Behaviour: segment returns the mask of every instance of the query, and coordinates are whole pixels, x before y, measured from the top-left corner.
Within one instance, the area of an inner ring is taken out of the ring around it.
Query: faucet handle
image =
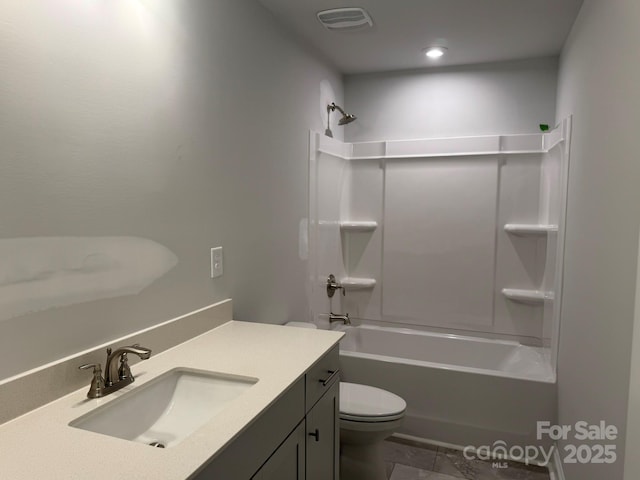
[[[93,371],[94,375],[98,373],[101,374],[101,365],[99,364],[84,364],[78,367],[78,369],[82,370],[86,370],[93,367]]]
[[[338,283],[334,275],[331,273],[327,279],[326,286],[327,296],[331,299],[334,295],[336,290],[341,289],[344,297],[346,295],[346,291],[343,285]]]
[[[90,388],[87,394],[88,398],[98,398],[103,396],[103,392],[105,387],[104,380],[102,376],[101,364],[84,364],[78,367],[81,370],[85,370],[93,368],[93,377],[91,383]]]

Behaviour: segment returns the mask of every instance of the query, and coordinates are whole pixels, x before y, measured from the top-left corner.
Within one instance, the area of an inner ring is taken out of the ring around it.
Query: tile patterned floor
[[[544,480],[551,479],[546,468],[528,466],[515,462],[508,462],[508,468],[494,468],[491,462],[465,459],[461,451],[418,443],[393,437],[383,443],[383,453],[389,479],[394,480]]]

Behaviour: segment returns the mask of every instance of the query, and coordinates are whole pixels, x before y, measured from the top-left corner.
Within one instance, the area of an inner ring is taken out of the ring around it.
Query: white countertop
[[[84,388],[0,426],[0,477],[4,480],[67,480],[120,479],[131,478],[136,480],[185,479],[210,459],[299,378],[307,369],[341,339],[343,333],[232,321],[147,360],[131,366],[136,382],[102,399],[86,399],[90,375]],[[205,425],[177,445],[166,449],[151,448],[145,445],[70,427],[69,422],[176,367],[183,367],[255,377],[260,380]]]

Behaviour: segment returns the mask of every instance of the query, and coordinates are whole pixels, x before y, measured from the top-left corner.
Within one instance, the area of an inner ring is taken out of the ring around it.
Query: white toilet
[[[374,387],[365,385],[341,382],[340,387],[340,433],[341,447],[340,468],[342,480],[386,480],[386,471],[381,451],[382,441],[393,433],[401,424],[405,414],[406,402],[400,397],[390,392]]]
[[[340,382],[340,480],[387,480],[386,471],[381,451],[382,441],[393,433],[401,424],[405,414],[406,402],[401,397],[382,389],[370,386],[344,382]],[[288,322],[287,326],[306,328],[316,328],[315,324],[304,322]]]

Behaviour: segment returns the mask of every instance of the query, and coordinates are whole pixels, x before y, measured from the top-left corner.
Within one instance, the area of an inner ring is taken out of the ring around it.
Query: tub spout
[[[329,319],[330,323],[338,322],[342,322],[346,325],[351,325],[351,322],[348,313],[344,315],[339,315],[332,313],[329,314]]]

